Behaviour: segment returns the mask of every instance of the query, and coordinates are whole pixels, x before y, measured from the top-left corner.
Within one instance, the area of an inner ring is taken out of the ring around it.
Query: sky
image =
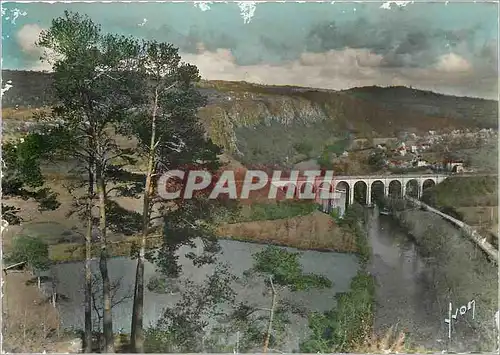
[[[394,1],[374,3],[363,2],[285,3],[227,2],[139,3],[2,3],[2,66],[7,69],[50,70],[47,64],[40,62],[40,48],[34,46],[40,32],[49,27],[53,18],[61,16],[65,10],[86,14],[106,32],[122,34],[172,43],[178,47],[184,61],[197,65],[203,78],[211,80],[234,80],[277,85],[294,85],[339,90],[362,86],[377,85],[382,86],[401,85],[448,94],[498,99],[498,3],[456,3],[451,2],[431,3]]]

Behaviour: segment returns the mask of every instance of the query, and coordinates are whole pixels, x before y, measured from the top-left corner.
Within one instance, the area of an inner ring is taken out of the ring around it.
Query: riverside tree
[[[280,345],[282,338],[285,334],[292,314],[304,317],[305,311],[301,305],[280,297],[285,290],[293,292],[327,288],[332,287],[332,281],[320,275],[304,273],[300,262],[300,253],[290,252],[283,248],[270,246],[260,252],[254,254],[254,264],[252,268],[244,273],[243,283],[247,287],[257,287],[251,281],[264,282],[270,297],[270,304],[268,308],[263,308],[262,305],[246,301],[240,303],[234,306],[233,310],[227,315],[218,328],[218,332],[234,335],[235,333],[242,334],[238,338],[238,350],[255,352],[260,346],[265,354],[271,346],[276,347]]]
[[[143,308],[144,304],[144,266],[147,254],[146,249],[148,236],[162,227],[164,238],[160,252],[151,258],[165,275],[170,277],[179,274],[176,252],[180,245],[192,245],[195,238],[202,237],[206,253],[193,258],[195,263],[212,262],[211,254],[217,251],[217,244],[213,236],[214,229],[211,223],[221,204],[207,199],[207,190],[196,193],[191,199],[177,199],[170,201],[164,201],[158,197],[158,177],[171,170],[204,170],[213,173],[221,167],[217,156],[222,152],[207,136],[197,116],[198,109],[206,104],[206,98],[200,94],[195,85],[200,79],[198,69],[193,65],[182,63],[177,49],[170,44],[153,41],[144,41],[138,47],[138,56],[130,62],[136,75],[135,88],[141,101],[127,121],[122,122],[121,133],[136,138],[138,143],[136,151],[139,158],[147,162],[145,169],[145,186],[143,191],[135,190],[142,193],[143,202],[141,234],[137,259],[137,266],[131,327],[131,341],[132,349],[137,352],[144,352]],[[171,183],[181,189],[187,181],[182,179]]]
[[[42,59],[51,62],[53,70],[53,86],[56,102],[51,113],[40,118],[41,120],[59,124],[52,130],[51,135],[58,143],[52,152],[65,162],[77,162],[72,172],[82,179],[79,189],[86,187],[86,192],[75,198],[75,206],[87,223],[85,277],[85,352],[91,352],[92,328],[91,285],[92,281],[90,263],[93,225],[98,224],[100,241],[99,265],[103,286],[103,318],[104,348],[106,352],[114,352],[113,327],[111,308],[111,286],[107,269],[108,249],[107,230],[108,182],[119,168],[115,166],[118,162],[129,158],[130,151],[120,148],[116,142],[113,128],[116,123],[124,118],[134,104],[130,88],[133,84],[133,76],[126,66],[127,59],[136,56],[136,42],[129,38],[105,34],[101,32],[100,26],[94,24],[90,18],[77,13],[65,12],[63,16],[53,20],[49,29],[41,33],[38,45],[46,51]],[[92,215],[96,199],[99,212],[97,223]]]
[[[203,283],[197,284],[190,280],[183,280],[180,300],[175,305],[166,308],[157,324],[145,331],[145,350],[149,353],[192,352],[220,352],[221,348],[219,344],[211,341],[209,325],[225,314],[223,307],[234,303],[235,291],[231,288],[236,277],[229,272],[227,265],[217,263],[212,274],[205,279]]]

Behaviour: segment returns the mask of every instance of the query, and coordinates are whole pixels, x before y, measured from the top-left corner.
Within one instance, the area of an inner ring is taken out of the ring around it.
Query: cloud
[[[404,26],[402,32],[381,30],[369,38],[362,33],[348,33],[349,26],[340,28],[316,26],[317,31],[310,36],[312,48],[304,48],[292,56],[291,52],[298,50],[283,45],[275,53],[276,59],[281,51],[283,57],[273,61],[254,60],[248,61],[239,61],[232,37],[222,38],[215,33],[205,35],[208,42],[200,41],[200,30],[193,26],[180,49],[183,60],[197,65],[205,79],[243,81],[275,85],[292,85],[339,90],[368,85],[402,85],[458,95],[496,98],[498,90],[497,73],[498,54],[496,41],[487,42],[476,52],[467,51],[467,42],[472,36],[472,30],[427,32],[414,29],[410,31]],[[22,51],[29,56],[34,64],[28,70],[50,70],[50,65],[39,61],[41,50],[34,45],[42,29],[38,24],[24,25],[17,34],[17,42]],[[457,43],[448,47],[440,46],[439,50],[434,50],[434,39],[442,39],[447,36]],[[273,43],[270,38],[261,36],[260,41],[266,42],[267,47],[280,46],[280,41]],[[215,46],[222,41],[228,46]],[[329,34],[333,36],[333,41],[327,38]]]
[[[183,60],[194,64],[198,67],[203,78],[210,80],[222,80],[245,81],[262,84],[281,85],[292,85],[339,90],[363,86],[378,85],[382,86],[401,85],[457,95],[496,98],[498,90],[497,74],[487,68],[474,68],[466,59],[455,53],[448,53],[435,59],[436,64],[427,67],[399,68],[384,66],[384,57],[367,49],[359,49],[347,48],[340,50],[332,50],[322,53],[304,52],[298,60],[293,60],[281,65],[258,64],[248,65],[238,65],[234,56],[229,49],[218,49],[210,52],[199,45],[199,54],[183,54]]]
[[[359,49],[364,48],[384,56],[383,62],[386,67],[426,67],[436,63],[440,55],[446,54],[451,50],[462,55],[477,51],[479,46],[476,37],[480,27],[476,25],[471,27],[451,30],[447,29],[436,28],[435,24],[427,23],[425,19],[418,21],[410,21],[402,17],[392,15],[384,20],[375,21],[361,17],[340,24],[334,21],[316,23],[308,33],[306,47],[307,51],[320,52],[342,49],[347,47]]]
[[[27,24],[22,27],[17,33],[16,39],[19,46],[23,52],[33,55],[40,53],[40,49],[35,44],[38,39],[40,34],[43,29],[39,25],[35,24]]]
[[[54,51],[46,48],[38,47],[36,44],[41,33],[44,29],[36,24],[26,24],[17,33],[16,40],[21,50],[31,59],[32,65],[26,69],[36,71],[52,71],[52,64],[46,61],[42,61],[39,59],[43,54],[49,58],[58,58]]]
[[[472,68],[470,63],[462,57],[454,53],[450,53],[445,55],[440,56],[437,63],[436,68],[438,71],[454,73],[455,72],[466,72],[471,70]]]

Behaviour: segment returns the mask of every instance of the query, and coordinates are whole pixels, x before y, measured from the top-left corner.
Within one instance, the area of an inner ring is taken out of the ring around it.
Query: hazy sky
[[[202,76],[207,79],[240,80],[268,84],[283,84],[338,89],[370,85],[403,85],[461,95],[498,98],[498,3],[420,3],[416,1],[412,3],[395,2],[377,3],[212,3],[208,2],[188,3],[114,3],[75,4],[13,3],[2,4],[2,50],[4,68],[41,70],[48,69],[39,59],[39,51],[34,45],[40,31],[50,26],[51,19],[60,16],[66,10],[87,14],[106,31],[171,42],[179,47],[185,61],[198,65]]]

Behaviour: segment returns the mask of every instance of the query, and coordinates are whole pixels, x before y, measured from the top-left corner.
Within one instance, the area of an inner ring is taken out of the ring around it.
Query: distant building
[[[461,160],[453,160],[445,162],[445,169],[451,172],[461,173],[464,172],[464,162]]]
[[[343,217],[345,213],[346,207],[347,193],[346,189],[342,189],[336,188],[333,199],[323,199],[321,203],[323,207],[323,211],[326,213],[330,213],[334,210],[337,210],[339,217]]]

